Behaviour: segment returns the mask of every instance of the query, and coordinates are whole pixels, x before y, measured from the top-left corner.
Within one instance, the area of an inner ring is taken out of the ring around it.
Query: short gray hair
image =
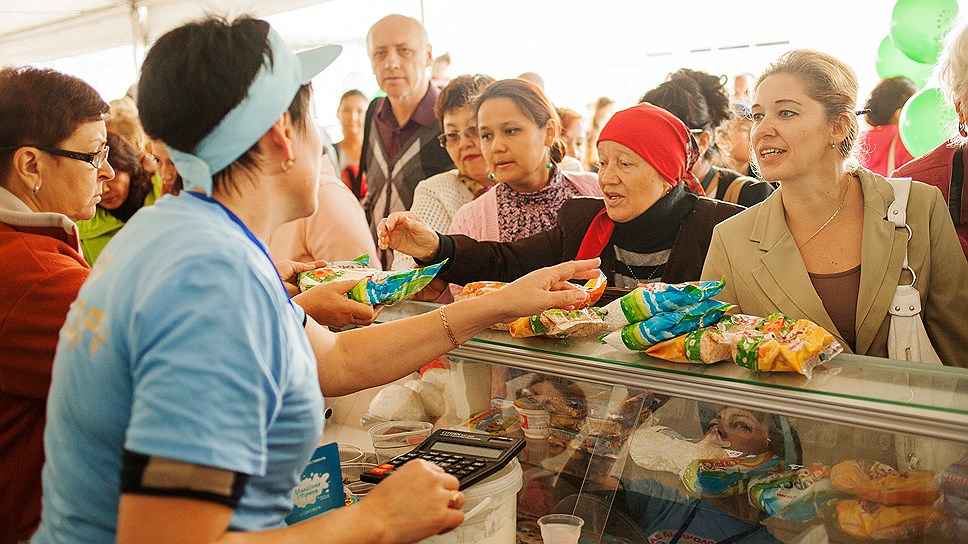
[[[953,25],[945,39],[945,43],[939,59],[936,71],[940,86],[947,100],[955,107],[960,107],[968,106],[968,18],[962,18]],[[968,139],[954,131],[955,135],[952,144],[963,145],[968,143]]]

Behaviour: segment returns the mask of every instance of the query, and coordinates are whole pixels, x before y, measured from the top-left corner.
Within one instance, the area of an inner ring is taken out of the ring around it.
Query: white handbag
[[[906,246],[903,267],[912,275],[910,285],[898,285],[889,310],[891,317],[888,340],[888,357],[897,360],[942,365],[940,358],[932,346],[922,321],[920,295],[915,286],[917,279],[915,272],[909,265]],[[903,472],[919,469],[939,471],[959,459],[964,452],[963,445],[948,441],[906,434],[895,434],[895,452],[898,468]],[[937,376],[917,376],[909,375],[906,380],[911,392],[909,402],[944,405],[953,402],[952,395],[958,380]],[[894,188],[895,200],[888,209],[888,217],[896,226],[907,230],[909,244],[913,233],[906,221],[906,208],[912,183],[910,178],[887,178]]]
[[[943,363],[931,344],[921,318],[921,301],[919,292],[915,287],[917,277],[914,271],[909,265],[906,245],[902,270],[907,270],[912,277],[910,285],[898,285],[889,309],[891,317],[888,340],[888,354],[891,359],[940,365]],[[910,178],[887,178],[894,188],[895,199],[888,209],[888,219],[895,223],[896,227],[908,230],[908,245],[914,233],[906,222],[906,208],[912,182]]]

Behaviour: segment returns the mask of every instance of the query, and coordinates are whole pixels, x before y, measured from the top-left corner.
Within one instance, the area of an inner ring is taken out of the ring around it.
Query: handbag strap
[[[894,136],[891,142],[889,149],[887,160],[887,167],[886,171],[888,175],[893,173],[895,169],[896,163],[896,150],[897,144],[900,138],[900,134],[899,133]]]
[[[908,246],[913,235],[912,231],[906,220],[906,209],[909,198],[912,182],[911,178],[887,178],[888,182],[893,186],[895,198],[888,208],[888,219],[894,223],[896,228],[902,228],[906,230],[908,235],[906,243],[902,271],[906,269],[911,275],[911,283],[907,285],[898,285],[888,313],[894,316],[908,317],[919,314],[921,310],[920,296],[915,287],[917,279],[915,271],[909,266],[908,255]]]

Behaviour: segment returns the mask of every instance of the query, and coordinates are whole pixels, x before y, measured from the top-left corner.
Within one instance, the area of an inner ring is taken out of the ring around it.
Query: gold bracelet
[[[453,332],[448,323],[444,310],[444,306],[440,306],[438,312],[440,316],[443,326],[450,340],[455,348],[461,347],[457,341]]]

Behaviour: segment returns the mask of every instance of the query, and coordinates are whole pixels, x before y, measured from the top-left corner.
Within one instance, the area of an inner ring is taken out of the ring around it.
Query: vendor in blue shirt
[[[245,18],[229,21],[212,18],[169,31],[151,48],[143,64],[138,103],[146,133],[166,144],[187,190],[139,213],[105,249],[71,309],[56,352],[46,432],[42,523],[33,543],[140,542],[413,542],[460,525],[464,499],[456,479],[428,462],[409,463],[370,492],[365,501],[287,528],[283,521],[291,507],[291,492],[322,431],[323,394],[339,396],[401,378],[493,323],[583,301],[587,296],[563,280],[596,276],[597,261],[571,262],[536,272],[487,297],[460,302],[413,318],[334,334],[312,317],[342,315],[345,322],[373,319],[372,309],[354,318],[355,304],[317,287],[293,303],[282,280],[304,268],[289,262],[276,269],[266,253],[265,240],[279,225],[314,212],[322,146],[312,118],[310,79],[339,55],[339,46],[328,46],[295,55],[266,22]]]

